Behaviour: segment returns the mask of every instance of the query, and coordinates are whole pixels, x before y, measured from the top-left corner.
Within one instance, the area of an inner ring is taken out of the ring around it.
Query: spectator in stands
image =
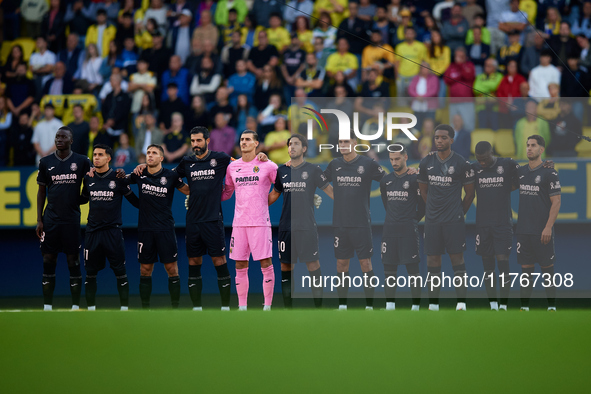
[[[145,161],[145,156],[147,152],[147,147],[152,144],[162,145],[164,138],[164,133],[156,126],[156,118],[151,114],[147,114],[139,119],[139,123],[138,134],[135,139],[135,144],[136,156],[139,162]],[[143,155],[144,159],[140,160]]]
[[[334,91],[334,95],[335,99],[331,103],[330,108],[338,108],[342,111],[349,114],[354,112],[353,104],[348,96],[347,89],[343,86],[335,86]],[[339,135],[339,126],[336,117],[329,117],[327,119],[329,127],[328,128],[328,143],[329,143],[335,146],[338,145]],[[333,156],[336,157],[341,154],[334,151],[332,151]]]
[[[104,127],[112,137],[117,137],[128,130],[129,118],[131,105],[131,101],[128,94],[122,90],[121,84],[122,78],[120,74],[112,74],[110,80],[112,90],[107,96],[102,106],[102,114],[104,121]]]
[[[287,116],[287,112],[282,101],[280,94],[272,94],[269,99],[268,105],[258,116],[259,130],[259,136],[260,140],[264,141],[266,134],[274,129],[274,124],[278,117],[283,117]]]
[[[387,14],[388,18],[392,23],[397,24],[401,21],[398,14],[402,7],[401,4],[401,0],[391,0],[389,4],[387,6]]]
[[[211,59],[213,63],[213,69],[216,74],[221,74],[223,69],[221,61],[219,56],[218,56],[215,44],[211,41],[206,39],[203,42],[201,46],[201,52],[196,56],[192,55],[187,59],[185,68],[189,70],[189,73],[193,75],[201,72],[201,66],[203,58],[207,57]],[[195,46],[196,41],[193,40],[193,49]]]
[[[550,97],[550,94],[548,90],[548,85],[551,83],[560,83],[561,73],[558,68],[551,64],[552,58],[552,52],[549,50],[543,50],[540,56],[540,64],[532,69],[529,76],[529,81],[530,89],[529,96],[537,100]]]
[[[579,65],[583,70],[587,72],[591,71],[591,45],[589,39],[584,34],[580,34],[576,36],[577,42],[581,51],[579,59]]]
[[[84,120],[84,111],[81,104],[75,104],[72,111],[74,118],[73,122],[69,123],[68,126],[72,131],[73,143],[71,147],[72,151],[84,155],[88,154],[89,146],[89,136],[90,128],[89,123]]]
[[[260,32],[265,30],[263,26],[258,25],[256,20],[253,14],[250,13],[246,15],[244,22],[244,26],[240,28],[241,33],[242,37],[242,43],[250,48],[257,47],[259,45],[258,38]]]
[[[560,86],[556,83],[550,83],[548,86],[548,90],[550,94],[550,97],[539,101],[537,109],[537,114],[547,120],[553,120],[559,115],[560,111],[560,95],[559,97]]]
[[[246,122],[249,117],[257,118],[258,112],[252,104],[251,105],[252,101],[248,99],[247,94],[240,94],[237,99],[236,120],[236,131],[240,132],[247,129]]]
[[[33,133],[33,129],[31,127],[31,119],[28,112],[23,112],[18,115],[18,122],[14,121],[12,122],[12,126],[10,132],[10,138],[9,145],[12,150],[12,155],[13,159],[12,164],[15,166],[31,166],[35,164],[36,151],[31,141]]]
[[[209,149],[213,151],[223,152],[229,155],[233,155],[234,148],[236,140],[236,130],[228,125],[230,119],[230,115],[219,112],[214,116],[214,127],[211,131]]]
[[[522,32],[524,32],[528,25],[527,17],[527,13],[519,9],[519,0],[510,0],[509,5],[509,9],[501,13],[498,28],[503,32],[507,34],[515,32],[519,35],[518,42],[524,43],[523,42]]]
[[[388,18],[386,10],[383,6],[378,6],[376,10],[376,16],[375,20],[371,26],[371,30],[379,30],[382,35],[382,42],[387,43],[395,47],[397,43],[397,26],[392,22]]]
[[[537,104],[534,100],[530,100],[526,103],[525,110],[525,117],[521,118],[516,124],[514,133],[516,149],[516,159],[527,159],[527,153],[526,148],[528,135],[529,136],[536,134],[542,136],[545,140],[547,146],[551,146],[551,136],[548,123],[547,121],[537,116]],[[545,159],[546,151],[542,155],[542,159]]]
[[[132,128],[134,136],[137,137],[138,132],[142,122],[144,122],[144,117],[149,114],[156,117],[159,112],[156,108],[155,103],[154,96],[151,94],[144,94],[142,100],[140,108],[135,113],[133,110],[131,111],[132,117]]]
[[[466,159],[470,158],[471,152],[471,130],[466,129],[464,126],[462,117],[458,114],[455,114],[452,119],[452,123],[455,133],[454,139],[452,146],[453,151],[459,154]]]
[[[394,37],[394,44],[397,45],[405,40],[405,30],[407,27],[411,27],[415,29],[416,37],[423,37],[423,32],[419,25],[414,25],[411,19],[412,15],[411,11],[405,8],[400,11],[399,16],[400,14],[401,21],[396,29],[396,33]]]
[[[551,126],[551,135],[552,143],[548,147],[548,154],[555,157],[571,157],[576,156],[575,147],[579,141],[582,134],[582,121],[572,112],[572,100],[560,100],[560,113]]]
[[[348,82],[343,71],[339,71],[334,74],[334,77],[330,80],[328,80],[325,88],[327,96],[331,97],[335,96],[335,90],[338,86],[342,86],[346,89],[347,93],[347,97],[356,97],[357,95],[356,91]]]
[[[467,33],[465,43],[466,45],[470,45],[474,43],[474,28],[478,27],[481,31],[481,37],[482,43],[486,44],[490,46],[491,42],[491,33],[489,29],[485,25],[485,20],[483,14],[479,14],[474,17],[474,23],[470,30]],[[505,33],[500,33],[503,34]]]
[[[230,77],[227,82],[227,87],[230,94],[229,101],[232,106],[236,107],[238,103],[238,97],[242,95],[246,96],[249,102],[253,102],[256,82],[256,77],[251,73],[247,71],[245,60],[239,59],[236,64],[236,73],[231,76]],[[216,95],[214,91],[211,98],[205,97],[206,101],[213,101],[213,97]]]
[[[349,17],[342,21],[337,32],[337,39],[344,38],[348,39],[350,44],[350,52],[354,54],[358,57],[358,61],[361,63],[362,52],[366,46],[368,38],[367,31],[369,24],[368,22],[357,17],[359,6],[356,2],[349,2],[348,5],[349,13]],[[307,52],[313,51],[312,44],[312,40],[308,38],[307,42],[300,36],[300,41],[304,44],[303,47]],[[304,22],[308,20],[303,18]],[[306,44],[310,46],[309,50]]]
[[[563,97],[571,98],[572,106],[572,111],[579,119],[583,120],[583,98],[589,98],[589,93],[588,92],[591,85],[591,80],[589,72],[579,67],[579,56],[571,55],[567,61],[567,63],[569,70],[565,70],[561,75],[560,90],[560,96]]]
[[[370,0],[360,0],[357,9],[358,14],[358,18],[367,23],[373,20],[373,19],[376,14],[376,5],[370,3]],[[349,9],[350,12],[350,6]]]
[[[348,41],[344,38],[338,39],[337,47],[337,51],[328,57],[326,65],[326,74],[329,78],[333,78],[337,72],[342,72],[347,82],[353,90],[356,90],[358,81],[357,74],[359,64],[356,56],[349,52],[349,46]]]
[[[227,79],[236,72],[236,63],[240,60],[244,60],[246,64],[250,50],[250,48],[241,43],[242,38],[240,30],[233,32],[231,43],[225,46],[222,50],[220,58],[223,68],[223,76]]]
[[[27,64],[23,62],[17,65],[16,70],[16,77],[10,80],[6,88],[7,105],[10,110],[15,116],[19,116],[21,112],[28,110],[35,99],[35,85],[33,81],[27,77]]]
[[[283,63],[280,67],[281,72],[284,82],[284,94],[286,102],[289,102],[294,95],[296,87],[296,81],[298,77],[305,68],[305,64],[306,52],[302,49],[297,33],[291,33],[291,46],[284,52],[283,59]]]
[[[17,76],[16,70],[18,65],[22,62],[24,62],[24,58],[22,46],[14,44],[11,49],[8,57],[5,64],[1,67],[0,74],[2,77],[2,79],[8,83]]]
[[[537,31],[533,35],[534,45],[524,48],[521,58],[520,63],[520,71],[524,76],[528,77],[532,69],[536,67],[540,64],[540,57],[542,52],[547,46],[544,40],[543,32]]]
[[[158,29],[162,35],[166,35],[167,25],[168,25],[167,14],[168,10],[163,4],[163,0],[151,0],[150,4],[150,8],[147,9],[144,15],[144,24],[150,19],[154,19],[157,23]]]
[[[376,111],[375,107],[378,105],[384,108],[388,108],[389,104],[389,88],[388,84],[384,82],[377,69],[372,68],[367,71],[367,79],[362,85],[362,90],[359,97],[355,98],[354,108],[361,114],[360,119],[360,123],[365,122],[368,118],[376,115]]]
[[[21,29],[21,23],[20,19],[21,15],[21,11],[20,7],[21,1],[19,0],[4,0],[2,4],[2,19],[3,25],[0,29],[0,41],[11,41],[15,39],[20,35]]]
[[[113,67],[111,75],[107,81],[103,84],[99,93],[98,97],[103,103],[107,97],[113,90],[111,83],[111,77],[114,75],[118,75],[121,80],[121,87],[124,93],[128,91],[128,82],[121,77],[121,70],[117,67]]]
[[[193,31],[192,40],[200,44],[206,40],[208,40],[213,43],[217,43],[219,39],[219,32],[215,25],[213,25],[212,20],[212,16],[210,11],[204,11],[201,15],[200,21],[200,25]],[[198,54],[202,51],[202,47],[198,49]]]
[[[591,37],[591,1],[585,0],[582,5],[579,16],[574,22],[572,28],[572,34],[577,35],[581,34],[589,38]]]
[[[168,66],[170,59],[173,54],[171,50],[163,45],[164,38],[159,32],[152,35],[153,43],[153,47],[143,51],[141,55],[142,58],[148,60],[149,64],[149,70],[153,72],[160,78],[166,70]]]
[[[313,12],[314,3],[310,0],[292,0],[287,3],[287,6],[284,7],[284,19],[288,25],[294,24],[299,16],[303,16],[309,23],[309,19]]]
[[[435,4],[432,11],[433,16],[438,23],[442,24],[448,21],[451,17],[451,9],[454,4],[454,0],[444,0]]]
[[[96,10],[105,10],[107,16],[108,22],[112,24],[116,24],[119,12],[120,7],[119,2],[111,0],[105,0],[102,2],[96,4]]]
[[[124,40],[124,47],[116,62],[116,63],[121,69],[123,77],[127,78],[131,75],[137,71],[137,64],[138,56],[136,52],[134,39],[129,37]]]
[[[502,98],[499,102],[499,127],[504,129],[509,128],[513,128],[515,121],[513,114],[516,109],[513,106],[515,99],[520,97],[520,87],[522,83],[527,83],[525,78],[518,73],[518,64],[516,60],[510,60],[507,65],[507,71],[497,90],[497,97]]]
[[[451,63],[451,52],[449,48],[444,42],[440,31],[434,28],[431,32],[431,43],[428,45],[425,60],[430,68],[434,71],[436,76],[440,76],[438,93],[439,97],[447,97],[447,85],[442,77]]]
[[[190,90],[190,95],[202,95],[207,102],[211,102],[214,101],[216,89],[220,86],[222,79],[221,75],[215,73],[213,61],[208,57],[203,57],[199,73],[194,75],[191,83]],[[252,85],[254,89],[254,77],[252,77]]]
[[[63,124],[59,119],[55,118],[55,111],[54,107],[50,102],[44,106],[44,118],[35,126],[31,142],[34,146],[37,153],[36,162],[37,164],[41,158],[53,152],[56,148],[54,143],[56,130],[63,126]]]
[[[248,12],[248,6],[245,0],[236,0],[232,1],[224,0],[219,0],[217,3],[216,9],[214,17],[216,25],[221,26],[228,25],[228,14],[231,9],[236,10],[238,23],[244,23],[245,18]],[[258,23],[262,22],[257,19]]]
[[[66,47],[57,54],[57,61],[63,62],[66,67],[66,79],[72,80],[75,78],[80,78],[81,69],[84,59],[82,50],[79,46],[79,39],[76,33],[70,33],[66,40]]]
[[[474,65],[468,61],[466,51],[463,47],[458,47],[454,53],[454,61],[450,66],[445,73],[444,78],[449,88],[449,95],[450,99],[449,110],[449,114],[452,119],[455,114],[461,114],[465,128],[471,131],[475,128],[475,113],[473,99],[472,101],[473,93],[472,86],[475,79]]]
[[[242,24],[238,20],[238,12],[234,9],[230,9],[228,15],[228,20],[227,24],[219,27],[223,43],[226,44],[230,42],[232,33],[235,31],[241,30]],[[262,30],[262,28],[264,27],[260,26]]]
[[[153,37],[156,35],[161,35],[156,21],[155,19],[151,18],[144,24],[141,22],[137,22],[135,26],[135,36],[134,38],[137,46],[143,50],[145,50],[153,47]]]
[[[504,76],[497,70],[498,64],[495,59],[490,58],[486,60],[483,73],[476,76],[474,84],[474,93],[477,98],[475,99],[476,105],[476,111],[478,118],[478,123],[480,128],[490,128],[496,131],[499,127],[498,103],[496,98],[497,94],[497,90]]]
[[[135,41],[135,32],[136,30],[133,24],[133,20],[132,13],[128,12],[124,12],[122,16],[119,18],[120,20],[117,24],[117,30],[115,40],[118,44],[118,45],[122,47],[126,38],[130,38]]]
[[[170,27],[175,27],[181,24],[180,18],[184,10],[192,11],[193,6],[189,4],[187,0],[176,0],[174,3],[169,5],[169,9],[167,12],[168,19],[168,23]],[[192,13],[193,16],[193,12]]]
[[[371,68],[379,71],[379,75],[383,75],[390,80],[395,80],[394,71],[394,63],[396,63],[396,59],[394,49],[388,44],[382,42],[382,33],[378,30],[373,30],[371,33],[371,45],[367,45],[363,50],[361,58],[361,64],[363,72],[362,77],[365,81],[367,70]]]
[[[306,56],[306,67],[300,74],[296,82],[296,87],[303,88],[308,97],[317,97],[321,95],[325,72],[323,69],[318,67],[318,61],[314,53],[308,53]]]
[[[520,42],[520,33],[516,30],[515,30],[508,33],[508,41],[509,45],[505,45],[500,48],[497,58],[499,63],[499,69],[504,72],[507,64],[509,60],[515,60],[519,62],[522,55],[523,50],[522,46]]]
[[[475,21],[476,15],[480,15],[484,13],[484,9],[478,4],[477,4],[476,0],[467,0],[466,4],[462,10],[462,14],[468,22],[470,27],[473,28],[475,25]]]
[[[277,13],[271,14],[269,25],[271,26],[267,30],[267,34],[269,39],[269,43],[274,46],[280,54],[284,52],[290,44],[291,41],[289,32],[282,25],[281,14]],[[267,0],[272,1],[274,0]]]
[[[472,29],[473,33],[474,39],[472,44],[467,46],[467,52],[469,59],[475,66],[475,71],[477,75],[483,72],[484,63],[486,59],[490,58],[490,46],[482,42],[482,38],[481,34],[482,32],[480,27],[475,27]]]
[[[327,60],[330,55],[334,52],[331,48],[327,48],[324,46],[324,42],[322,37],[317,37],[313,39],[314,53],[317,59],[317,63],[319,67],[325,69]]]
[[[179,92],[179,85],[173,81],[166,84],[166,99],[161,102],[159,110],[158,123],[160,128],[165,132],[171,127],[171,119],[173,113],[178,112],[184,115],[187,113],[187,108],[182,99],[178,96]]]
[[[421,159],[427,156],[429,152],[436,151],[436,147],[433,141],[434,132],[435,126],[435,121],[431,118],[426,118],[423,122],[421,130],[422,130],[421,135],[416,143],[415,148],[414,154],[416,159]]]
[[[119,148],[115,151],[114,156],[114,166],[119,167],[123,167],[137,161],[134,149],[130,147],[129,141],[129,137],[125,132],[119,136]]]
[[[549,7],[546,12],[546,18],[544,22],[544,38],[549,39],[551,36],[560,34],[560,29],[561,17],[558,9],[554,7]]]
[[[71,79],[66,78],[66,68],[63,62],[58,61],[55,65],[53,76],[45,83],[43,88],[42,95],[58,95],[71,94],[73,90],[73,83]]]
[[[576,39],[572,37],[570,26],[568,22],[564,21],[560,23],[560,30],[558,35],[554,35],[549,39],[548,44],[556,54],[551,62],[561,70],[565,67],[568,57],[574,55],[579,56],[581,51]]]
[[[65,13],[60,8],[60,0],[50,0],[50,6],[49,11],[45,14],[41,23],[41,32],[48,42],[48,48],[55,53],[59,52],[64,46],[65,20],[64,22]]]
[[[398,57],[396,65],[397,77],[396,84],[398,97],[408,97],[408,87],[413,77],[415,77],[419,72],[421,62],[426,59],[427,55],[426,47],[421,43],[415,40],[416,33],[413,27],[405,27],[405,41],[396,46],[396,53],[401,55],[405,58]],[[405,100],[399,101],[399,104],[405,103]]]
[[[8,143],[9,135],[8,135],[13,119],[12,114],[9,110],[7,103],[6,98],[0,95],[0,167],[6,166],[8,159]]]
[[[100,122],[98,116],[92,116],[89,121],[90,130],[89,137],[89,151],[87,156],[92,157],[93,146],[99,144],[105,144],[113,148],[114,145],[112,137],[108,134],[104,127],[100,127]]]
[[[157,84],[157,79],[154,74],[148,70],[148,62],[144,59],[140,59],[137,64],[137,72],[131,75],[128,86],[128,90],[132,95],[131,113],[136,114],[140,111],[145,94],[146,95],[152,96]]]
[[[303,135],[307,135],[307,122],[309,118],[304,109],[306,107],[318,110],[317,106],[312,102],[308,100],[306,94],[303,89],[299,88],[295,92],[295,99],[292,104],[288,108],[288,129],[293,133],[298,133]]]
[[[487,16],[486,25],[490,32],[490,38],[491,53],[496,53],[504,43],[506,40],[506,34],[499,29],[499,25],[501,21],[501,16],[504,11],[510,10],[509,3],[507,0],[486,0],[486,14]],[[484,38],[483,42],[487,43]]]
[[[97,48],[95,44],[90,44],[85,51],[85,58],[81,67],[80,80],[85,82],[84,89],[87,92],[95,91],[103,82],[103,77],[100,72],[103,61],[103,59],[99,56]]]
[[[103,8],[97,11],[96,19],[97,23],[89,27],[86,36],[85,45],[96,44],[101,57],[106,57],[109,52],[109,48],[110,42],[114,40],[116,35],[116,28],[112,24],[108,24],[106,12]]]
[[[249,55],[247,65],[248,70],[258,78],[260,78],[263,74],[263,67],[266,65],[273,67],[277,66],[279,61],[279,54],[276,48],[269,44],[267,32],[262,30],[259,34],[259,45],[256,47],[251,49]]]
[[[28,37],[37,37],[42,33],[41,28],[41,24],[44,16],[49,9],[49,3],[45,0],[31,0],[27,1],[23,1],[21,4],[20,11],[24,21],[25,21],[26,32]]]
[[[210,118],[209,121],[210,125],[214,125],[214,120],[216,115],[221,112],[230,116],[229,123],[232,125],[235,121],[234,112],[234,108],[230,105],[229,100],[229,96],[228,89],[222,86],[217,90],[216,95],[216,100],[213,104],[209,110],[209,114]]]
[[[451,17],[449,21],[443,23],[442,32],[443,37],[450,48],[450,50],[455,52],[455,49],[459,47],[463,47],[469,26],[468,21],[463,17],[461,5],[456,3],[451,9]]]
[[[30,55],[29,64],[30,68],[33,74],[37,94],[41,94],[43,85],[50,77],[50,75],[53,71],[57,59],[55,54],[47,49],[47,43],[44,37],[37,37],[36,42],[36,52]]]
[[[92,18],[94,18],[94,12],[89,12],[91,11],[89,7],[85,7],[83,0],[74,0],[72,3],[68,4],[64,20],[69,28],[70,34],[77,34],[79,38],[79,45],[84,48],[85,44],[85,40],[88,29],[92,23]]]
[[[304,16],[298,16],[295,21],[291,27],[291,32],[297,34],[303,49],[308,53],[314,52],[313,43],[313,33],[310,29],[310,24],[309,20]]]
[[[103,58],[100,69],[100,73],[103,80],[108,80],[112,72],[113,68],[121,68],[121,61],[120,57],[121,49],[118,45],[116,41],[111,41],[109,45],[109,51],[106,57]],[[95,44],[89,44],[90,46]]]
[[[184,64],[191,50],[191,30],[192,12],[188,9],[183,9],[179,17],[180,24],[177,26],[173,26],[168,35],[169,40],[169,44],[168,46],[174,49],[174,54],[180,57],[181,64]]]
[[[170,82],[175,82],[178,87],[178,95],[186,106],[189,104],[189,95],[190,75],[188,70],[181,67],[182,64],[180,56],[174,55],[170,58],[169,65],[169,69],[163,73],[161,82],[163,86],[168,86]],[[167,90],[163,90],[161,100],[164,101],[168,99]]]
[[[271,26],[270,22],[273,15],[277,14],[281,17],[283,14],[284,3],[280,1],[276,0],[254,0],[251,10],[257,21],[266,28],[268,28]],[[270,39],[271,43],[273,41]]]
[[[275,68],[268,65],[263,66],[263,75],[257,79],[257,83],[254,95],[254,102],[259,112],[268,106],[271,95],[276,94],[283,96],[283,87],[281,82],[276,73]]]
[[[411,108],[417,117],[417,127],[421,128],[425,118],[434,118],[436,110],[438,106],[438,102],[435,98],[439,96],[440,80],[430,71],[428,62],[424,61],[418,75],[415,76],[411,81],[408,88],[408,92],[409,96],[414,98],[411,105]]]
[[[287,129],[287,123],[285,117],[278,117],[274,124],[274,130],[269,132],[265,137],[264,142],[264,150],[268,153],[269,159],[275,163],[285,163],[290,160],[287,143],[287,140],[290,138],[291,134]]]
[[[184,118],[182,114],[178,112],[172,113],[171,124],[171,128],[169,133],[165,134],[164,138],[164,142],[162,146],[164,151],[164,156],[167,163],[176,163],[180,162],[181,158],[187,153],[190,148],[190,140],[184,129]]]
[[[318,18],[322,13],[326,13],[330,15],[332,21],[332,25],[339,26],[343,19],[347,18],[349,16],[347,6],[349,0],[316,0],[314,4],[314,8],[313,17]]]
[[[313,31],[313,39],[319,37],[323,38],[324,46],[328,48],[333,46],[335,44],[337,36],[337,29],[331,25],[331,17],[328,13],[324,12],[320,14],[320,17],[317,22],[316,27]],[[346,38],[349,39],[349,37]]]

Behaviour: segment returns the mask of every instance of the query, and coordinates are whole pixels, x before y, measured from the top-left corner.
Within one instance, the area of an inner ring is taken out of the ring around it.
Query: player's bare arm
[[[273,188],[273,190],[269,193],[268,198],[268,204],[269,206],[273,204],[279,197],[282,194]]]
[[[542,244],[547,244],[551,241],[552,235],[552,229],[555,222],[560,209],[561,203],[561,195],[555,195],[550,197],[550,199],[552,204],[550,209],[549,216],[546,226],[543,231],[541,236],[541,240]]]
[[[472,184],[468,184],[464,185],[465,196],[462,202],[462,206],[465,215],[467,213],[474,199],[475,195],[475,187],[474,183],[470,183]],[[422,191],[421,189],[421,193],[422,195]]]
[[[334,200],[334,190],[332,186],[333,185],[328,184],[324,189],[322,189],[324,193],[332,199]]]
[[[36,234],[39,239],[43,238],[42,237],[43,231],[43,223],[42,219],[43,215],[43,211],[46,200],[46,185],[38,185],[37,204],[37,221]]]
[[[422,197],[424,202],[427,203],[428,184],[424,183],[419,183],[419,185],[420,193]]]
[[[183,183],[182,186],[178,187],[178,190],[182,193],[186,195],[188,195],[190,194],[190,190],[189,186],[185,183]]]

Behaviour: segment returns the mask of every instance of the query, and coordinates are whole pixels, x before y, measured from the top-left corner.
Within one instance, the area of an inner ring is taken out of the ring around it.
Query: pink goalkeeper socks
[[[239,302],[239,306],[247,306],[247,300],[249,287],[248,268],[242,269],[236,269],[236,288],[238,296]]]
[[[270,267],[265,268],[261,268],[263,276],[263,282],[264,304],[266,306],[271,306],[272,304],[274,288],[275,280],[274,270],[273,265],[268,266]]]

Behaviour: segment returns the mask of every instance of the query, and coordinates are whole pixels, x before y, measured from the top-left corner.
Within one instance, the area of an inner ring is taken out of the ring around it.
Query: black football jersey
[[[409,175],[407,172],[401,175],[392,172],[381,179],[380,186],[381,196],[386,212],[386,216],[383,229],[384,237],[395,237],[416,236],[415,229],[419,221],[424,215],[425,205],[421,195],[417,180],[417,174]]]

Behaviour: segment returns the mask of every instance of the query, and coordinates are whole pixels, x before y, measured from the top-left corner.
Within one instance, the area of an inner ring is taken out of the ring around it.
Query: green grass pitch
[[[504,313],[473,309],[467,312],[444,310],[437,312],[384,311],[278,310],[269,313],[258,310],[222,312],[215,310],[196,312],[185,310],[66,312],[46,312],[0,313],[0,393],[215,393],[303,393],[470,392],[588,392],[588,372],[591,365],[591,312],[584,310],[560,310],[555,313],[538,310],[527,313],[514,310]]]

